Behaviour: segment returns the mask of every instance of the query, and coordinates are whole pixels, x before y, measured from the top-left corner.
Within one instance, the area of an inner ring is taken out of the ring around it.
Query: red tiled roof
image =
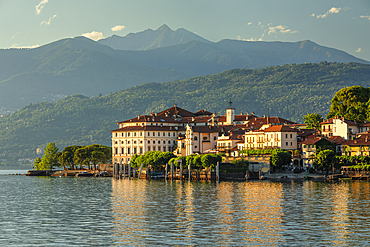
[[[195,114],[191,112],[176,106],[175,104],[174,107],[172,107],[163,111],[160,112],[156,115],[161,116],[165,116],[166,114],[170,117],[173,117],[174,115],[178,115],[182,117],[193,117],[197,116]]]
[[[263,130],[265,132],[298,132],[299,130],[292,128],[289,127],[284,125],[275,125],[270,127],[269,127]]]
[[[170,126],[128,126],[126,127],[125,127],[113,130],[110,132],[119,132],[136,131],[185,131],[185,128],[181,126],[180,127]]]
[[[319,141],[326,138],[322,137],[315,137],[313,138],[308,139],[305,141],[301,142],[301,144],[315,144]]]
[[[339,145],[345,142],[346,140],[344,139],[340,136],[332,136],[326,139],[330,140],[329,141],[337,145]]]
[[[210,112],[205,109],[204,110],[200,110],[194,113],[194,114],[198,116],[201,115],[211,116],[214,114]]]

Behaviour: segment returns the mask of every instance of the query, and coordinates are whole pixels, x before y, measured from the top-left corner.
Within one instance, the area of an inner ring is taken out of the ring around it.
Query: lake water
[[[9,175],[0,175],[0,203],[1,207],[0,222],[0,246],[144,246],[148,245],[223,246],[370,246],[370,182],[355,181],[331,183],[306,181],[302,182],[274,182],[264,181],[242,182],[200,182],[121,180],[109,178],[66,178],[32,177]]]

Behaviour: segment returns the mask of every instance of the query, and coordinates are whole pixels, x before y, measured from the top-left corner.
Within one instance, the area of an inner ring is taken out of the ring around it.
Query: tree
[[[327,118],[331,118],[335,116],[343,117],[346,119],[354,121],[363,122],[367,117],[367,104],[370,98],[370,89],[359,86],[354,86],[350,87],[343,88],[337,92],[331,101],[330,111],[327,116]]]
[[[335,152],[332,150],[328,149],[320,151],[316,156],[315,161],[315,168],[318,170],[325,170],[328,172],[330,167],[334,164],[335,160]]]
[[[307,115],[303,117],[305,125],[306,123],[307,125],[307,127],[311,129],[316,129],[321,130],[321,128],[320,124],[323,120],[323,118],[321,114],[309,113],[307,113]]]
[[[285,165],[286,165],[290,164],[292,160],[292,156],[290,152],[289,151],[277,150],[271,155],[270,160],[271,164],[276,167],[280,170]]]
[[[59,166],[58,159],[58,149],[55,144],[56,143],[49,143],[45,149],[44,150],[44,154],[41,160],[38,165],[39,170],[52,170],[54,166]]]

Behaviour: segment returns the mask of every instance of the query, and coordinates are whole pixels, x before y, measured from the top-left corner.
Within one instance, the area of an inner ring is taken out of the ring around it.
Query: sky
[[[224,39],[234,39],[250,41],[272,41],[295,42],[305,40],[310,40],[320,45],[338,49],[360,58],[370,61],[370,0],[353,0],[349,1],[333,0],[260,0],[256,1],[242,0],[74,0],[0,0],[0,48],[32,48],[44,45],[58,40],[82,35],[96,40],[114,35],[124,36],[128,34],[143,31],[149,28],[155,30],[165,23],[173,30],[184,28],[214,42]]]

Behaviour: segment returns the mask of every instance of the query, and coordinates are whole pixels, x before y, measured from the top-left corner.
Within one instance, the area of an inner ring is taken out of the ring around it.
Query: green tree
[[[351,86],[353,87],[348,87],[340,89],[335,95],[331,101],[330,111],[327,116],[327,118],[331,118],[335,116],[344,117],[349,120],[355,121],[362,122],[367,118],[367,104],[369,100],[370,96],[370,89],[359,86]]]
[[[56,143],[49,143],[45,149],[44,150],[44,154],[39,165],[39,169],[42,170],[52,170],[54,166],[55,167],[59,166],[58,159],[58,149],[55,144]]]
[[[305,125],[306,123],[307,125],[307,127],[311,129],[316,129],[321,130],[321,128],[320,124],[323,120],[323,118],[321,114],[309,113],[307,115],[303,117]]]
[[[282,170],[281,169],[284,165],[288,165],[290,164],[292,160],[292,156],[290,152],[289,151],[277,150],[273,153],[270,158],[270,161],[272,165],[278,168],[278,170]]]
[[[316,154],[315,163],[315,169],[319,170],[328,171],[331,166],[334,165],[335,159],[335,153],[333,150],[327,149],[325,150],[323,150]]]

